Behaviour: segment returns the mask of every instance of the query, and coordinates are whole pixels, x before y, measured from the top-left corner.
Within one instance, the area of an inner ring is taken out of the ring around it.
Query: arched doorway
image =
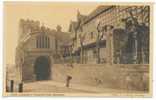
[[[48,57],[44,56],[41,56],[37,58],[35,62],[34,70],[36,75],[36,80],[48,80],[50,77],[51,72],[50,63],[50,59]]]

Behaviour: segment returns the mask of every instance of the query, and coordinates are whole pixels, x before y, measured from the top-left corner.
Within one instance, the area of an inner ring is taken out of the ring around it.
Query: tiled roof
[[[98,6],[95,10],[88,15],[84,22],[84,24],[91,20],[92,19],[97,16],[104,11],[114,6],[105,6],[101,5],[103,6]]]
[[[91,20],[95,17],[97,16],[108,9],[114,6],[106,6],[102,5],[100,6],[99,6],[87,16],[85,15],[83,15],[78,12],[78,16],[76,17],[78,17],[78,21],[71,21],[70,24],[69,28],[69,32],[71,32],[71,27],[75,27],[73,28],[76,29],[80,27],[81,25],[85,24]]]

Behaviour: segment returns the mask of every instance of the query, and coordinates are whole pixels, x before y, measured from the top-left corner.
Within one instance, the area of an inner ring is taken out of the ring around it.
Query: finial
[[[62,28],[60,25],[57,25],[56,29],[58,29],[56,30],[60,32]]]

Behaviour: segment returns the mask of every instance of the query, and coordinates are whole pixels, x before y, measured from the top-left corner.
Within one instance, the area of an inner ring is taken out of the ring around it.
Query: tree
[[[133,58],[133,62],[131,63],[144,63],[144,60],[145,56],[144,58],[145,53],[145,49],[143,48],[147,48],[148,49],[148,47],[146,47],[148,44],[149,38],[148,40],[149,36],[149,27],[144,24],[147,23],[149,20],[149,7],[148,6],[142,7],[140,12],[136,15],[134,15],[132,10],[127,11],[127,14],[128,12],[130,16],[124,19],[125,25],[125,31],[127,34],[132,36],[133,44],[132,42],[133,48],[130,49],[133,49],[133,55],[134,53],[133,57],[130,58]],[[138,22],[140,21],[138,20],[142,20],[142,23]],[[139,8],[134,9],[136,10]],[[146,51],[148,52],[148,50]],[[140,19],[139,18],[140,16]]]

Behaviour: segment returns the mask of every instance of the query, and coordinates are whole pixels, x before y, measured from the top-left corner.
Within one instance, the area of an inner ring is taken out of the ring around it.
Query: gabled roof
[[[77,12],[77,21],[81,21],[86,20],[84,19],[88,17],[86,15],[82,15],[78,10]]]
[[[93,18],[97,16],[103,12],[108,10],[109,9],[113,7],[114,6],[108,6],[110,5],[106,6],[103,5],[99,6],[92,12],[88,15],[84,22],[84,24],[88,22],[93,19]]]
[[[83,21],[88,17],[85,15],[79,14],[78,19],[78,20]]]
[[[72,26],[74,29],[75,30],[77,28],[78,24],[76,21],[71,21],[69,27],[69,32],[73,31],[72,30]]]
[[[107,5],[109,6],[100,5],[102,6],[98,6],[93,12],[91,12],[88,16],[80,14],[79,10],[77,16],[77,21],[71,21],[69,27],[69,31],[70,33],[73,26],[74,30],[76,30],[76,29],[81,27],[81,25],[88,23],[88,22],[97,16],[104,12],[113,7],[114,6]]]

